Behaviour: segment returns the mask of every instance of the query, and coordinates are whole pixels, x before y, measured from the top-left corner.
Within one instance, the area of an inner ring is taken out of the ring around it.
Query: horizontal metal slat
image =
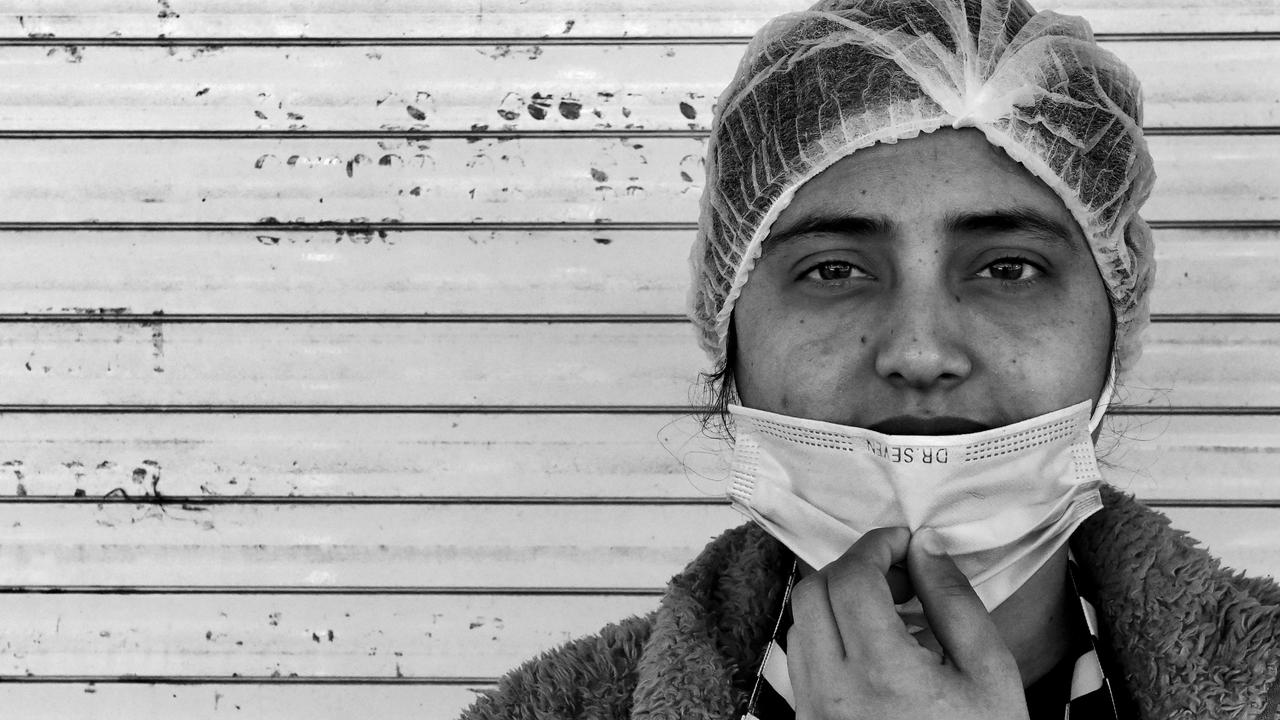
[[[661,586],[719,531],[739,523],[742,517],[728,507],[598,508],[556,508],[505,506],[369,506],[363,511],[331,506],[212,506],[204,509],[112,504],[100,506],[74,505],[0,505],[0,522],[6,529],[6,542],[0,548],[0,585],[274,585],[323,587],[327,585],[437,586],[607,586],[645,589]]]
[[[743,50],[741,45],[670,46],[430,47],[227,47],[223,48],[97,47],[72,51],[35,47],[0,47],[0,71],[12,79],[0,88],[0,137],[12,137],[12,133],[135,131],[153,136],[185,130],[197,134],[251,132],[449,133],[518,132],[707,132],[714,102],[734,72]],[[1107,42],[1103,45],[1131,65],[1143,83],[1146,125],[1153,129],[1212,127],[1243,129],[1280,126],[1280,107],[1271,99],[1280,94],[1280,42]]]
[[[368,715],[376,707],[378,720],[453,720],[484,690],[493,687],[483,682],[424,686],[405,683],[316,685],[312,684],[288,684],[284,680],[211,684],[195,682],[60,682],[56,683],[5,681],[3,693],[6,703],[23,709],[23,717],[32,720],[103,720],[104,708],[125,709],[130,720],[222,720],[230,716],[252,717],[256,720],[347,720]]]
[[[477,595],[415,596],[269,596],[166,595],[162,596],[0,595],[0,630],[9,646],[0,660],[0,676],[101,676],[268,677],[391,679],[439,678],[456,679],[497,676],[538,653],[632,615],[644,615],[657,607],[656,597],[526,597]]]
[[[352,0],[325,0],[287,8],[269,3],[251,8],[233,0],[187,0],[175,8],[145,0],[44,0],[37,9],[14,3],[0,14],[0,34],[15,37],[52,34],[63,37],[125,36],[227,38],[262,37],[273,38],[408,38],[419,37],[466,38],[479,36],[525,38],[748,36],[773,16],[809,6],[787,0],[710,0],[693,5],[675,0],[660,0],[639,5],[618,0],[600,0],[586,5],[576,0],[544,0],[536,4],[492,4],[477,0],[433,0],[428,11],[411,0],[383,0],[374,7]],[[1098,32],[1231,32],[1280,31],[1280,14],[1269,0],[1240,0],[1227,6],[1206,0],[1130,0],[1108,3],[1097,0],[1052,0],[1035,4],[1039,8],[1086,16]]]
[[[704,142],[690,139],[527,139],[467,141],[247,140],[211,141],[85,140],[1,141],[8,166],[0,179],[0,202],[6,207],[6,222],[270,222],[274,221],[589,222],[690,222],[696,219],[701,180]],[[1162,221],[1275,221],[1280,215],[1280,136],[1168,136],[1149,139],[1160,181],[1144,212],[1148,219]]]

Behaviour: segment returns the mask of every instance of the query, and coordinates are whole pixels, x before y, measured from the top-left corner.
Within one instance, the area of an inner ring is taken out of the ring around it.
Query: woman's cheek
[[[794,416],[825,420],[844,417],[855,398],[845,397],[847,388],[860,386],[856,380],[857,368],[869,365],[859,358],[861,346],[845,334],[823,334],[819,337],[794,337],[793,344],[781,358],[781,364],[775,377],[782,391],[777,398],[781,413]]]

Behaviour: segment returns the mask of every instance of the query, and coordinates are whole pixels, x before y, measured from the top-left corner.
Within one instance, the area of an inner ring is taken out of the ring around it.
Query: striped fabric
[[[1032,720],[1057,715],[1053,708],[1045,709],[1045,697],[1055,707],[1062,705],[1062,718],[1119,719],[1119,714],[1113,690],[1104,668],[1110,666],[1100,635],[1098,615],[1092,599],[1095,595],[1073,557],[1069,553],[1068,570],[1070,584],[1079,600],[1081,612],[1074,618],[1075,626],[1072,630],[1073,646],[1066,659],[1026,691]],[[795,720],[794,695],[787,669],[786,637],[793,621],[790,602],[791,590],[797,578],[797,570],[793,567],[771,639],[765,651],[743,720]],[[1063,700],[1051,700],[1055,695]]]

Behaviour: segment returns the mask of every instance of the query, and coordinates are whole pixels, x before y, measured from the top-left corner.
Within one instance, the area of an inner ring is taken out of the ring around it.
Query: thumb
[[[1012,657],[989,614],[968,580],[944,550],[940,536],[932,529],[922,528],[912,536],[908,551],[908,567],[913,585],[924,609],[930,628],[947,655],[961,671],[971,672],[1004,668],[1006,660],[1012,663]]]

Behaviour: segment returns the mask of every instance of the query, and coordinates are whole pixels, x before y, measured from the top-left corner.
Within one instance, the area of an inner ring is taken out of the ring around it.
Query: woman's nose
[[[968,341],[960,317],[960,300],[949,295],[923,296],[917,294],[900,299],[886,314],[876,351],[875,364],[876,373],[895,387],[925,391],[948,388],[963,382],[973,369]]]

